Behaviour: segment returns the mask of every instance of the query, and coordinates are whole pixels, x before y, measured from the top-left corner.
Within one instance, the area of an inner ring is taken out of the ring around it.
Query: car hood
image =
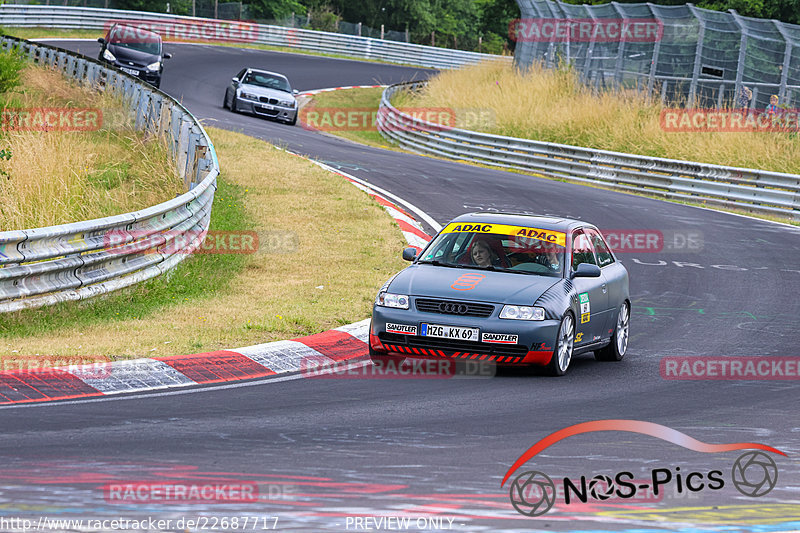
[[[109,43],[107,47],[116,58],[118,63],[127,64],[131,62],[135,64],[129,66],[145,66],[161,60],[160,55],[147,53],[122,46],[116,45]]]
[[[239,85],[243,91],[262,97],[261,96],[283,100],[295,100],[294,95],[280,90],[272,89],[250,84],[243,84]]]
[[[394,293],[418,296],[520,305],[532,305],[546,291],[561,280],[561,278],[536,275],[470,269],[454,268],[422,264],[415,264],[400,272],[391,282],[387,291]]]

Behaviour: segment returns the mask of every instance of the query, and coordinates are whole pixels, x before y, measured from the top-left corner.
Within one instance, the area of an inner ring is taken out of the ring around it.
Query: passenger
[[[499,266],[500,260],[496,253],[492,249],[490,245],[484,240],[478,240],[473,243],[470,251],[471,257],[475,264],[480,267]]]

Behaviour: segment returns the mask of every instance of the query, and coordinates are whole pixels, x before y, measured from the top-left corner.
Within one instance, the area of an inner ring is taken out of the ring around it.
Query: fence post
[[[778,21],[773,19],[772,22],[773,22],[783,38],[785,42],[785,48],[784,59],[782,68],[779,92],[779,98],[781,103],[785,103],[787,90],[788,72],[791,60],[793,41],[786,31],[785,27]]]
[[[615,64],[614,80],[616,88],[621,88],[623,60],[624,56],[625,40],[621,38],[618,44],[617,58]],[[620,19],[625,19],[625,15],[620,10],[617,2],[613,1],[610,3]]]
[[[728,10],[733,16],[733,18],[741,33],[740,47],[737,64],[737,70],[735,90],[735,97],[737,97],[740,93],[743,81],[743,73],[745,62],[746,54],[747,34],[744,25],[740,22],[738,13],[733,9]],[[755,104],[756,96],[754,92],[753,101]]]
[[[697,84],[701,69],[701,59],[704,42],[705,22],[697,13],[695,6],[692,4],[687,4],[687,6],[698,21],[699,23],[698,39],[696,47],[693,71],[689,92],[688,107],[693,107],[695,103],[695,99],[697,88]],[[737,92],[738,90],[738,81],[737,83]]]
[[[661,42],[662,39],[658,39],[655,43],[654,48],[650,71],[648,78],[647,93],[650,98],[653,93],[659,57]],[[650,4],[647,5],[653,17],[657,17]],[[662,27],[662,33],[663,31],[663,25]]]

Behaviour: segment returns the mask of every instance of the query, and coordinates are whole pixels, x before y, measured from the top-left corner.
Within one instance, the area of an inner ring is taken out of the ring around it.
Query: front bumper
[[[560,323],[556,320],[532,321],[519,321],[496,318],[497,310],[491,317],[485,318],[466,317],[458,315],[431,313],[374,306],[370,330],[370,348],[373,353],[397,355],[407,357],[482,361],[504,365],[547,365],[552,357]],[[517,342],[512,344],[446,339],[420,335],[422,323],[477,328],[482,333],[517,335]],[[386,323],[416,326],[415,334],[386,332]]]
[[[247,99],[236,96],[236,107],[237,111],[247,112],[255,115],[279,120],[287,122],[293,121],[297,115],[297,107],[287,107],[276,104],[263,103]]]
[[[150,71],[146,69],[146,67],[131,66],[114,62],[112,63],[107,61],[105,62],[111,65],[152,85],[159,85],[162,73],[161,71]],[[137,75],[133,73],[137,71]]]

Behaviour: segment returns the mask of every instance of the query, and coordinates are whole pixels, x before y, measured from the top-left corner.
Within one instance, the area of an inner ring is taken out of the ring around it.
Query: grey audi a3
[[[231,81],[226,90],[222,106],[234,112],[247,112],[258,116],[275,119],[291,125],[296,124],[298,109],[296,98],[297,90],[293,90],[287,78],[280,74],[263,70],[244,68]]]
[[[415,358],[481,361],[500,365],[545,367],[550,374],[559,376],[566,373],[574,355],[590,352],[600,361],[620,361],[626,353],[629,339],[630,301],[628,272],[615,256],[596,227],[586,222],[563,218],[497,213],[473,213],[460,216],[447,224],[419,254],[416,248],[405,248],[403,258],[414,263],[383,284],[375,301],[369,333],[369,353],[375,364],[398,363],[405,358]]]

